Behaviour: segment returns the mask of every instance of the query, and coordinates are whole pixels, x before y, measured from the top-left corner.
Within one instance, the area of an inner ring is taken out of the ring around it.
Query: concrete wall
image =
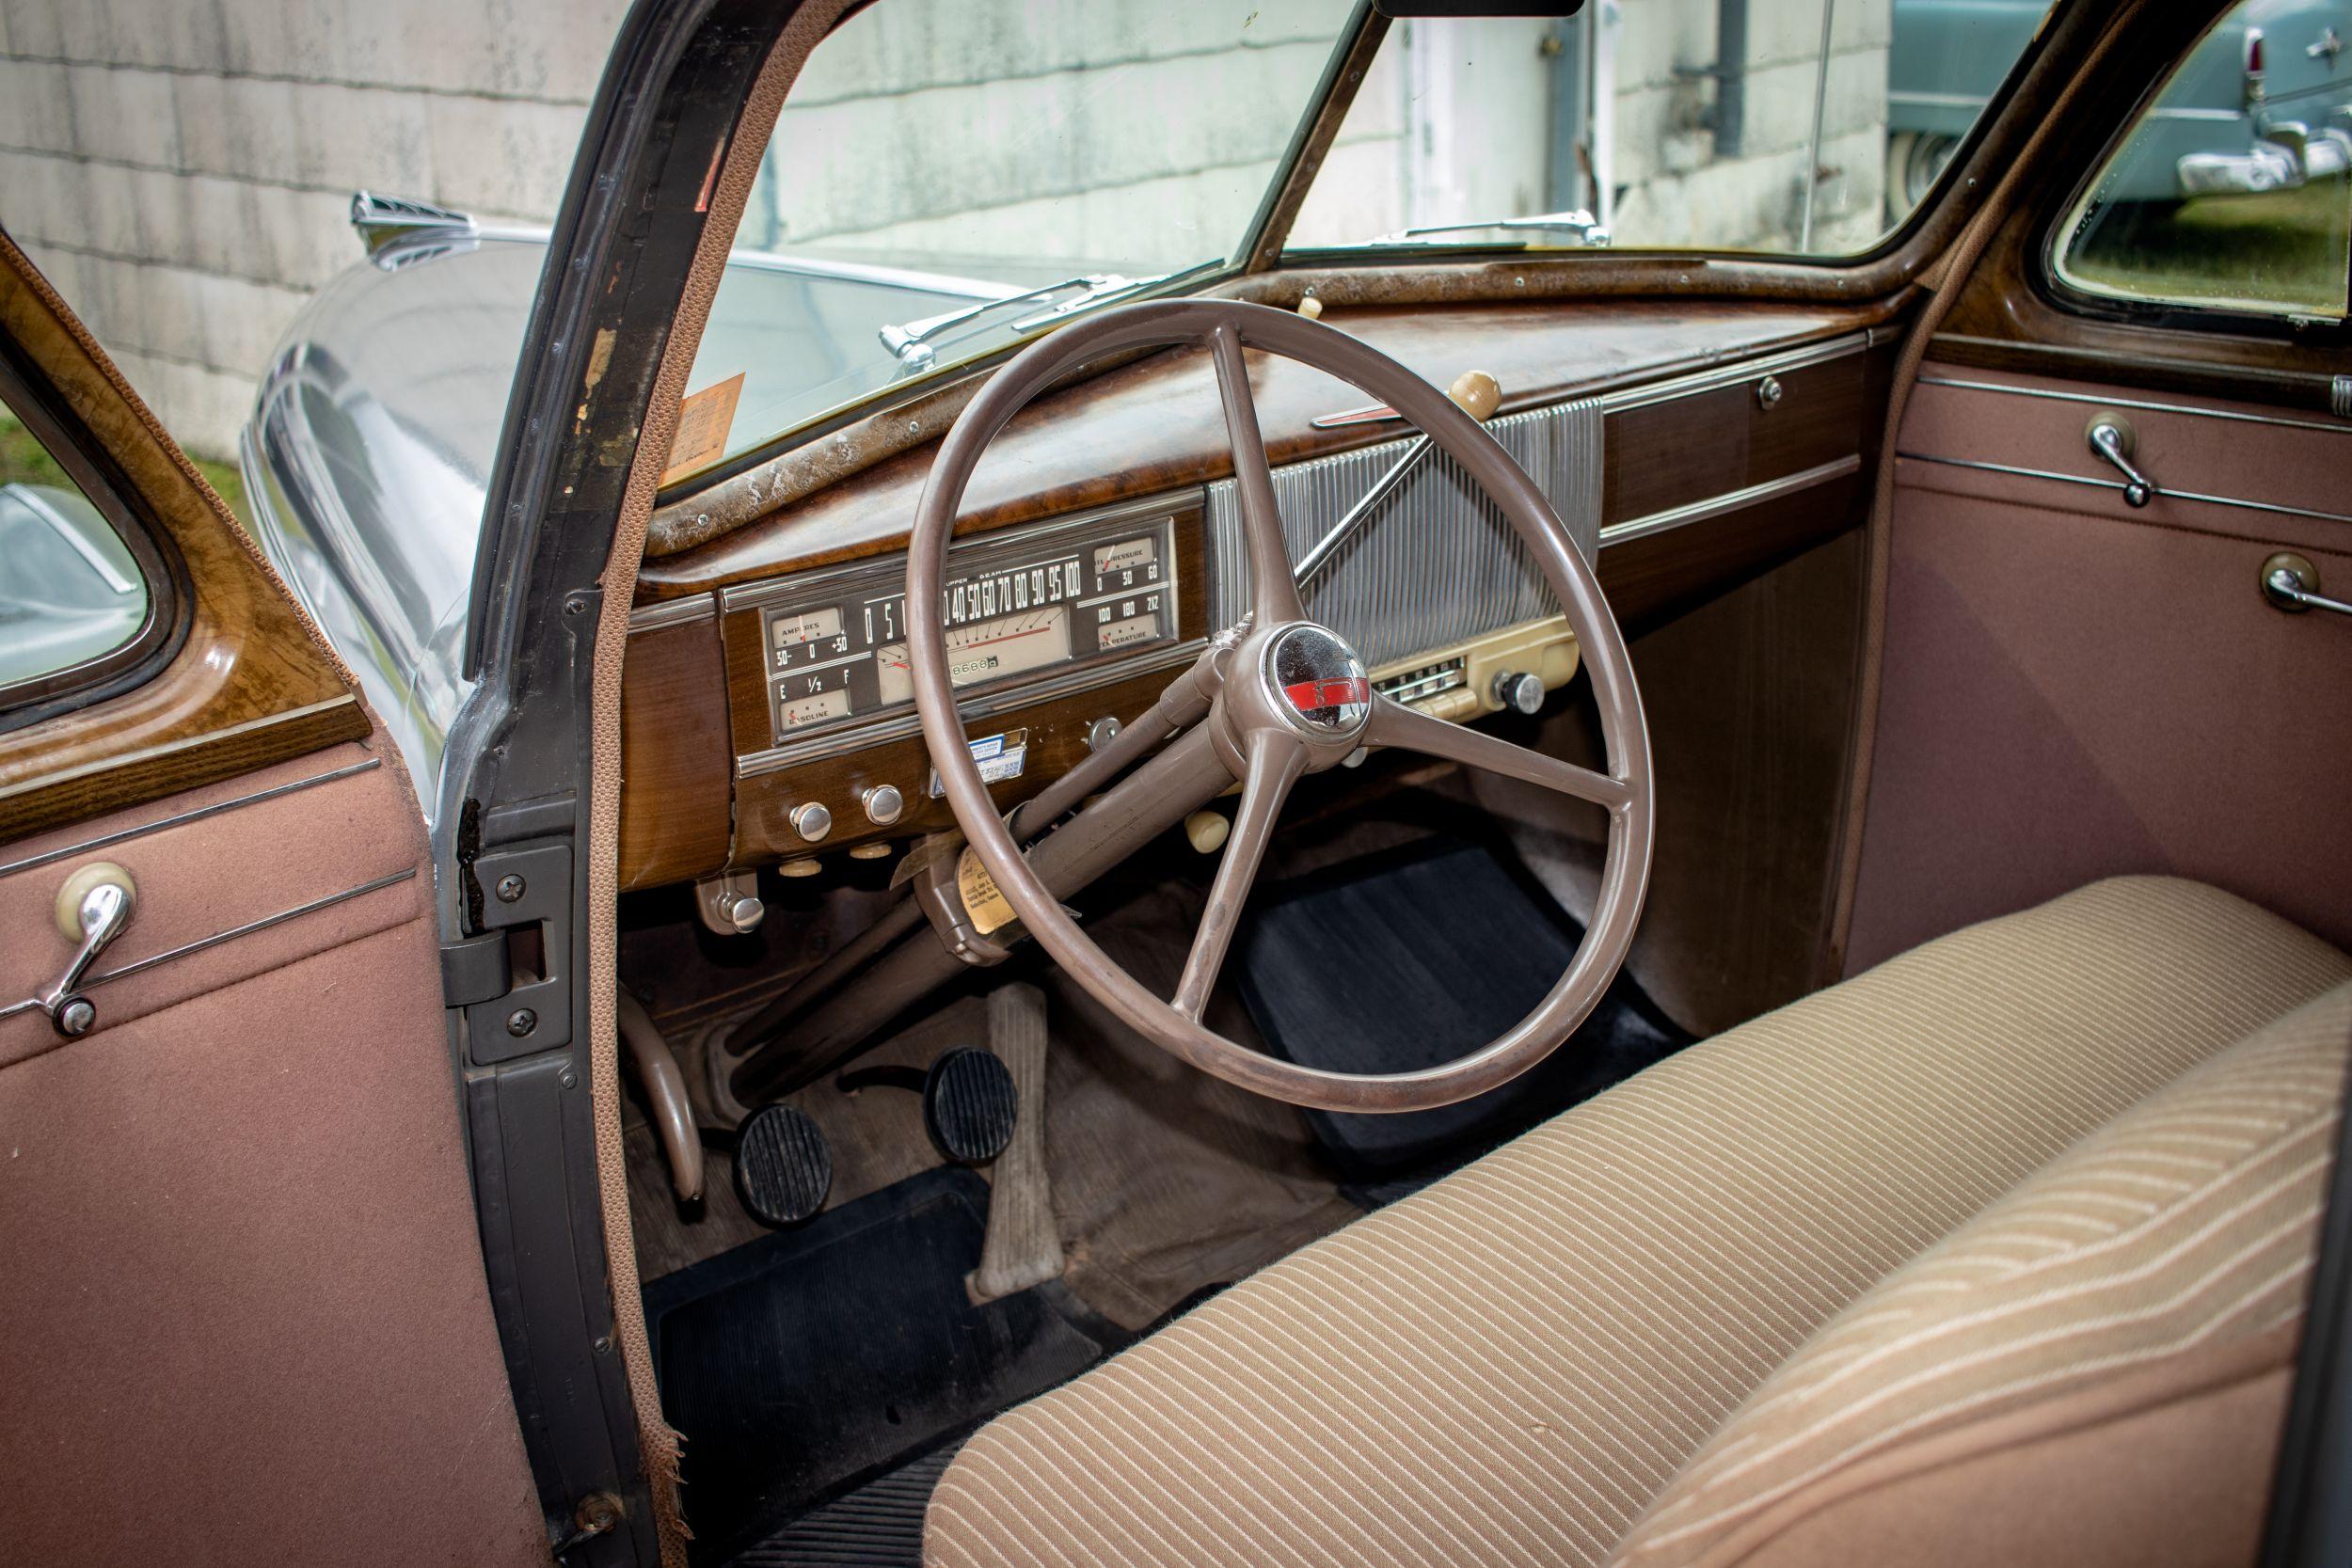
[[[32,254],[174,431],[202,455],[228,456],[276,341],[310,292],[360,254],[345,218],[350,193],[361,187],[422,198],[490,216],[545,222],[560,198],[586,107],[627,0],[0,0],[0,222]]]
[[[417,197],[495,220],[546,222],[560,197],[584,112],[626,0],[0,0],[0,221],[32,252],[174,429],[200,454],[229,455],[272,348],[310,291],[359,255],[344,214],[354,188]],[[1225,254],[1253,212],[1348,8],[1347,0],[893,0],[863,13],[818,52],[783,117],[742,242],[1018,277],[1060,259],[1157,271]],[[1578,48],[1590,59],[1595,29],[1613,30],[1616,232],[1620,244],[1793,246],[1821,13],[1813,0],[1756,0],[1740,156],[1719,158],[1711,105],[1716,0],[1593,0]],[[1307,242],[1359,240],[1406,225],[1545,209],[1553,189],[1549,121],[1562,52],[1551,23],[1484,21],[1402,25],[1365,85],[1296,231]],[[1854,247],[1878,231],[1889,0],[1837,0],[1815,242],[1820,250]]]

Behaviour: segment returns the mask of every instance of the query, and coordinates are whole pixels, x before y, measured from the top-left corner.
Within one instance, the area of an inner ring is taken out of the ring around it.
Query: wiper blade
[[[902,373],[928,372],[936,364],[936,352],[930,341],[959,326],[972,323],[1007,307],[1049,299],[1067,291],[1078,291],[1069,298],[1011,324],[1015,332],[1026,331],[1101,302],[1166,280],[1172,273],[1134,278],[1116,274],[1081,275],[1024,292],[981,301],[937,316],[879,328],[878,339],[899,361]]]
[[[1411,227],[1382,234],[1359,245],[1391,245],[1435,236],[1488,230],[1575,232],[1583,247],[1603,247],[1609,245],[1612,237],[1588,210],[1579,209],[1557,213],[1521,216],[1493,218]]]

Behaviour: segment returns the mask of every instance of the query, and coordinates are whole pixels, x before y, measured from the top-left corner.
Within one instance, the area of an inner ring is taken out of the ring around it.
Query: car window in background
[[[2054,261],[2062,280],[2081,293],[2126,301],[2332,318],[2346,314],[2348,261],[2352,261],[2352,4],[2317,4],[2308,0],[2249,0],[2228,12],[2182,63],[2102,169],[2062,226]]]
[[[2037,34],[2048,0],[1593,0],[1573,19],[1422,19],[1393,24],[1288,241],[1292,250],[1370,245],[1691,248],[1838,256],[1868,249],[1917,207]]]
[[[80,668],[96,664],[135,640],[150,619],[151,597],[139,564],[116,531],[35,436],[0,404],[0,707],[72,685]]]
[[[697,356],[669,480],[734,455],[897,383],[970,358],[1093,308],[1225,265],[1238,251],[1352,11],[1351,0],[898,0],[855,14],[815,51],[781,113]]]

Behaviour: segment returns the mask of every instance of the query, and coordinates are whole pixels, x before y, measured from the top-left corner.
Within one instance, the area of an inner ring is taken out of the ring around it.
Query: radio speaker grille
[[[1501,514],[1445,453],[1435,450],[1361,527],[1305,595],[1308,614],[1350,641],[1369,667],[1378,668],[1495,630],[1556,614],[1559,609],[1530,555]],[[1597,555],[1601,495],[1601,408],[1597,400],[1581,400],[1496,419],[1487,427],[1550,499],[1588,562]],[[1273,479],[1291,557],[1299,559],[1411,445],[1410,436],[1379,446],[1276,468]],[[1248,610],[1248,558],[1232,479],[1207,487],[1212,625],[1230,626]]]

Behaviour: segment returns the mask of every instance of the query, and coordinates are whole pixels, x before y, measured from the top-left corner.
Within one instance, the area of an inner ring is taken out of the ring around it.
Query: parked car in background
[[[2129,154],[2111,172],[2103,197],[2111,201],[2170,201],[2196,196],[2287,190],[2352,167],[2352,61],[2344,56],[2352,33],[2352,7],[2334,0],[2259,0],[2232,12],[2187,59],[2142,122]],[[1923,198],[2034,34],[2048,8],[2041,0],[1895,0],[1887,97],[1886,199],[1889,215],[1907,214]]]

